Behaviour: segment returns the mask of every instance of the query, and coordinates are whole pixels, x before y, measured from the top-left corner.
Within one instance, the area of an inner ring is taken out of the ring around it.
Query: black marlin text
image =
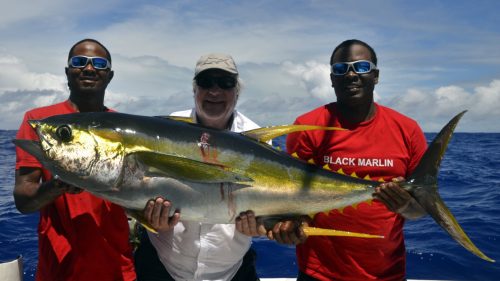
[[[346,166],[355,166],[378,167],[394,167],[394,159],[372,158],[365,158],[343,157],[338,157],[324,156],[324,163],[331,164]]]

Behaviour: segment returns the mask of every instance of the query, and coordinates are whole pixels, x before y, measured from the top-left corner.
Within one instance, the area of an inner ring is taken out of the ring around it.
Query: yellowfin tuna
[[[117,113],[77,113],[30,121],[40,137],[40,142],[14,140],[16,144],[39,159],[46,168],[66,182],[86,189],[90,192],[124,207],[140,218],[142,211],[149,199],[160,197],[168,198],[182,213],[181,219],[209,223],[233,223],[240,211],[253,210],[258,217],[272,219],[305,215],[344,207],[371,200],[373,191],[379,182],[352,177],[327,170],[297,159],[273,148],[265,143],[268,139],[295,131],[314,129],[332,129],[313,126],[283,126],[264,128],[242,133],[236,133],[211,129],[199,125],[166,118],[148,117]],[[481,252],[470,240],[441,199],[437,191],[437,177],[439,165],[455,127],[464,111],[449,122],[430,145],[412,176],[402,185],[433,218],[440,225],[459,243],[474,254],[485,260],[493,261]],[[333,230],[333,235],[346,235],[358,237],[379,237],[375,234],[338,233]],[[324,230],[310,228],[305,231],[309,234],[329,235]]]

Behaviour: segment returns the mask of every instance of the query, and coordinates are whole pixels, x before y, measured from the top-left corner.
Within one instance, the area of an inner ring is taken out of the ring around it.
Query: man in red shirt
[[[96,197],[85,191],[67,184],[55,178],[31,155],[16,147],[16,166],[14,196],[16,207],[22,213],[40,211],[40,219],[38,228],[39,248],[39,259],[35,280],[136,280],[132,256],[132,248],[128,240],[129,229],[126,215],[121,207]],[[18,139],[38,140],[36,132],[26,121],[61,114],[80,112],[110,111],[104,105],[104,97],[106,88],[115,73],[111,70],[111,55],[104,45],[94,39],[85,39],[78,42],[69,50],[68,65],[65,70],[70,92],[69,99],[64,102],[31,110],[26,113],[16,137]]]
[[[316,227],[382,235],[385,239],[374,239],[339,237],[306,237],[302,231],[289,221],[276,225],[268,236],[282,243],[297,244],[297,256],[299,271],[298,280],[405,280],[405,250],[403,232],[404,218],[419,218],[426,213],[419,204],[393,180],[399,180],[410,175],[419,162],[426,149],[426,142],[423,132],[415,121],[395,111],[374,102],[373,91],[379,77],[376,53],[367,43],[357,40],[346,40],[334,50],[330,60],[332,86],[335,90],[337,101],[320,107],[297,118],[295,123],[347,128],[349,131],[308,131],[290,134],[287,139],[287,151],[307,161],[312,159],[317,165],[326,166],[333,171],[357,177],[384,182],[375,190],[373,202],[317,214],[307,222]]]

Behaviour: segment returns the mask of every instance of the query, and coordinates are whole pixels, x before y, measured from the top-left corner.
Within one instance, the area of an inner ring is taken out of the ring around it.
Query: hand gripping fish
[[[40,141],[14,140],[15,144],[33,155],[54,175],[64,181],[124,207],[141,222],[145,223],[141,216],[148,200],[159,197],[167,198],[174,204],[174,208],[182,210],[182,220],[209,223],[233,223],[240,211],[253,210],[261,219],[291,218],[341,208],[372,199],[372,194],[379,182],[356,178],[329,171],[295,158],[268,145],[266,141],[278,136],[292,132],[316,129],[336,129],[302,125],[278,126],[237,133],[206,128],[200,125],[167,118],[150,117],[107,112],[103,113],[79,113],[55,116],[40,120],[29,121],[38,134]],[[429,146],[420,163],[410,177],[401,186],[406,189],[437,223],[462,246],[482,259],[493,262],[475,246],[465,233],[440,197],[437,190],[437,176],[440,163],[452,134],[464,111],[448,123]],[[309,235],[325,235],[325,231],[338,235],[371,238],[380,236],[365,234],[340,232],[310,228],[306,230]]]

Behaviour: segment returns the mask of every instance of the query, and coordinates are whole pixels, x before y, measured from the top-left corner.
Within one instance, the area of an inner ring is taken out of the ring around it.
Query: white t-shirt
[[[148,232],[149,237],[151,242],[156,249],[160,260],[163,264],[171,276],[176,280],[228,280],[232,279],[238,270],[242,263],[244,256],[250,247],[251,241],[251,237],[245,235],[237,231],[234,224],[207,224],[195,222],[185,222],[181,221],[175,226],[173,231],[159,234]],[[234,132],[240,132],[259,128],[259,126],[239,112],[235,110],[233,122],[230,130]],[[195,109],[173,112],[170,116],[191,117],[196,122]]]

